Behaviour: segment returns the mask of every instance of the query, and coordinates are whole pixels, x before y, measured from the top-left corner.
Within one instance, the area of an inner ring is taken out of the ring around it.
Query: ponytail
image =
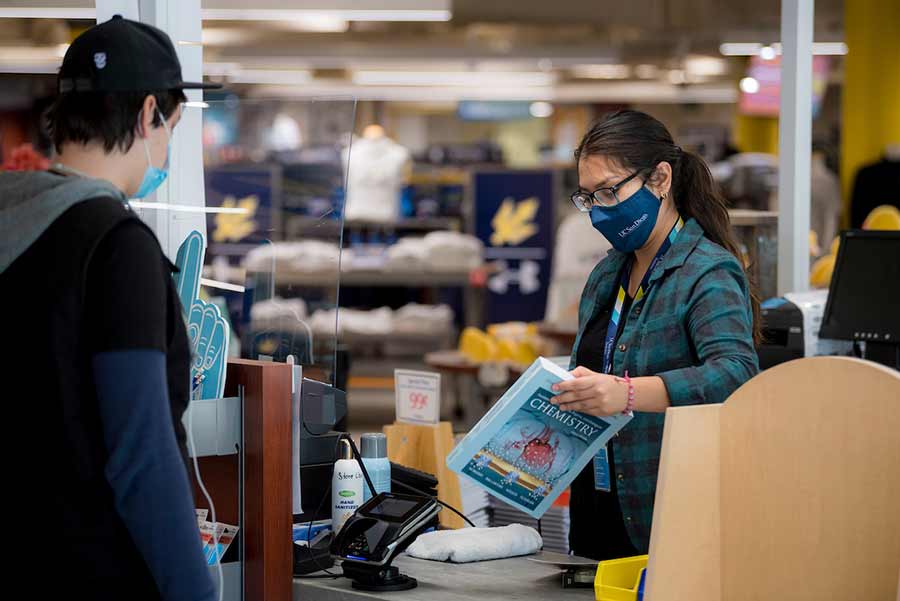
[[[751,307],[753,320],[753,343],[758,346],[762,340],[760,324],[760,302],[757,286],[749,265],[745,265],[739,245],[733,234],[726,201],[705,162],[695,153],[681,150],[679,159],[673,164],[673,188],[675,205],[684,220],[691,218],[695,219],[704,231],[707,238],[724,248],[734,255],[743,267],[750,286]]]
[[[694,218],[705,232],[706,237],[732,253],[744,268],[749,285],[753,323],[752,329],[753,341],[758,346],[761,341],[759,298],[755,281],[743,259],[739,246],[733,234],[725,200],[704,161],[698,155],[678,148],[663,124],[646,113],[630,110],[623,110],[609,114],[593,125],[584,137],[575,153],[576,160],[583,156],[604,155],[632,169],[654,170],[660,162],[668,162],[673,168],[672,191],[676,207],[684,220]]]

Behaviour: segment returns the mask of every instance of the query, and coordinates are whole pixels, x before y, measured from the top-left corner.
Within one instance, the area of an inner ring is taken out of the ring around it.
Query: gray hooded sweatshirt
[[[0,172],[0,273],[5,272],[13,262],[33,245],[55,220],[76,204],[93,198],[112,198],[127,202],[124,193],[106,180],[61,175],[46,171]]]

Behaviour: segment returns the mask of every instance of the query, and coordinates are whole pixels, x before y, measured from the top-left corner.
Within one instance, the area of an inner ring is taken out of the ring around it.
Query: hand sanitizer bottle
[[[332,483],[332,529],[336,536],[347,521],[357,510],[363,502],[363,491],[365,482],[361,468],[353,456],[352,450],[347,440],[340,440],[341,458],[335,462]]]

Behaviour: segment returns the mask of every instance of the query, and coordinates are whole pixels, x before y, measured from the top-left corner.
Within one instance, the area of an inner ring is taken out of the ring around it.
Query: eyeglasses
[[[579,191],[572,194],[570,198],[578,210],[582,212],[589,212],[593,206],[613,206],[621,202],[618,196],[618,190],[640,174],[647,170],[640,169],[619,182],[612,186],[599,188],[590,193]]]

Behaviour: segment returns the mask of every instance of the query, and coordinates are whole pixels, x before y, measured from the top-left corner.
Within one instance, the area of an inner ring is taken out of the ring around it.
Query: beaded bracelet
[[[625,409],[621,412],[626,415],[631,413],[634,409],[635,399],[635,391],[627,370],[624,374],[624,379],[626,384],[628,388],[628,394],[627,403]]]

